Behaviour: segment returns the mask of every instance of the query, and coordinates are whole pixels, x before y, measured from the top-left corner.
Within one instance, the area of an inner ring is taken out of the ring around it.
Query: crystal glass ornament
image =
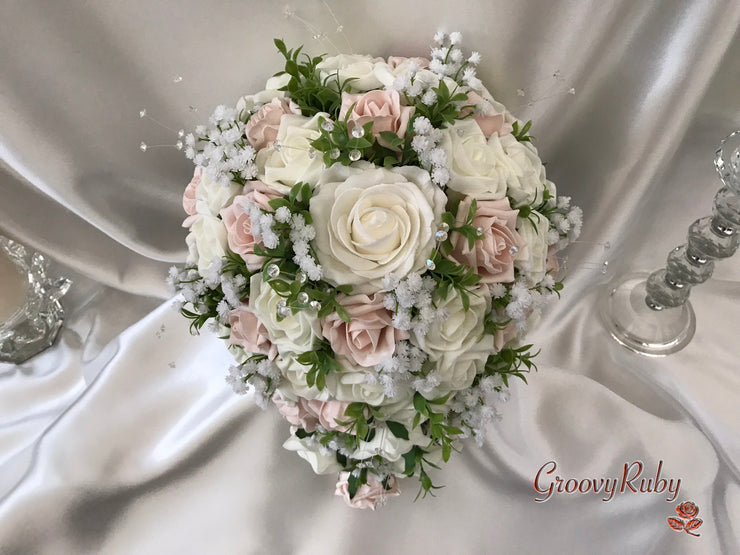
[[[657,356],[670,354],[684,348],[691,340],[695,330],[695,315],[689,300],[691,287],[704,282],[713,274],[715,260],[731,257],[740,245],[740,131],[735,131],[722,141],[715,157],[715,166],[723,185],[715,196],[712,215],[698,219],[689,226],[686,243],[677,247],[669,253],[665,267],[650,274],[644,273],[631,274],[609,285],[606,295],[601,299],[601,316],[610,334],[621,344],[638,353]]]
[[[70,289],[71,281],[65,278],[52,279],[47,274],[48,263],[42,254],[37,253],[10,239],[0,236],[0,254],[8,258],[21,276],[21,283],[26,286],[24,298],[18,300],[18,307],[4,316],[0,321],[0,362],[19,364],[51,346],[54,342],[63,322],[63,310],[59,300]],[[8,282],[0,284],[7,293]]]

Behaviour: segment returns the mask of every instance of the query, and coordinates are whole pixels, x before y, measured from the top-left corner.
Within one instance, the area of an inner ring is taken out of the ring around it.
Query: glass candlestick
[[[713,273],[715,260],[731,257],[740,246],[740,131],[735,131],[722,141],[715,158],[715,166],[723,185],[714,198],[713,214],[699,219],[689,226],[687,243],[679,246],[669,253],[665,267],[650,274],[642,273],[631,274],[610,285],[601,302],[602,319],[613,338],[626,347],[641,354],[658,356],[670,354],[684,348],[691,340],[695,330],[695,316],[689,300],[691,288],[707,280]]]
[[[10,239],[0,236],[0,309],[0,362],[19,364],[46,349],[52,345],[62,325],[64,313],[59,300],[69,289],[71,281],[65,278],[52,279],[47,274],[47,262],[43,256]]]

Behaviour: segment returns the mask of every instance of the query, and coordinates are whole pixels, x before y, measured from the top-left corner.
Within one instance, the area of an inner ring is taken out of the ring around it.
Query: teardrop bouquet
[[[274,406],[291,426],[285,447],[306,460],[317,474],[337,473],[336,491],[353,507],[373,508],[398,492],[401,477],[416,477],[424,496],[437,488],[429,475],[470,437],[481,443],[487,424],[498,415],[497,405],[508,397],[509,380],[535,369],[533,346],[522,342],[530,322],[549,298],[559,295],[556,252],[580,234],[581,210],[557,195],[529,135],[531,122],[522,123],[497,102],[476,76],[479,53],[463,54],[460,33],[436,34],[430,59],[357,55],[310,56],[275,39],[275,45],[285,60],[284,69],[268,80],[264,90],[241,98],[235,107],[218,106],[207,123],[185,136],[185,154],[196,164],[195,173],[183,196],[189,253],[185,269],[171,269],[170,280],[182,296],[179,307],[195,334],[208,322],[224,338],[236,361],[226,379],[238,394],[250,392],[261,407]]]

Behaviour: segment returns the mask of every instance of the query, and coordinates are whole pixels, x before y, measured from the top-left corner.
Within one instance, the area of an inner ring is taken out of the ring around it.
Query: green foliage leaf
[[[385,422],[388,428],[394,436],[400,439],[408,440],[409,436],[408,431],[404,425],[398,422],[389,420]]]

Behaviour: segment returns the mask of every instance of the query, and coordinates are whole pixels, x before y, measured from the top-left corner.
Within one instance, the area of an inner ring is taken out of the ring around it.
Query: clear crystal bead
[[[335,160],[339,158],[340,154],[340,150],[337,148],[333,148],[330,152],[330,158]]]
[[[735,252],[740,244],[740,234],[732,232],[727,232],[728,228],[723,226],[723,222],[715,222],[711,215],[697,220],[689,226],[688,240],[688,244],[692,252],[698,252],[710,258],[726,258],[732,256]]]
[[[306,282],[308,278],[306,274],[302,271],[299,270],[296,274],[295,278],[298,282],[302,284],[306,283]]]
[[[310,308],[313,310],[319,311],[321,309],[321,305],[319,301],[314,300],[309,303]]]
[[[723,140],[715,155],[715,166],[720,178],[725,185],[737,193],[740,193],[740,131],[735,131]]]
[[[279,318],[285,318],[287,317],[291,314],[291,310],[289,307],[285,306],[278,306],[276,312]]]
[[[515,245],[511,245],[510,249],[509,247],[509,252],[511,256],[515,256],[518,254],[519,250],[519,248]]]
[[[723,218],[733,225],[740,226],[740,193],[734,191],[728,187],[724,187],[718,191],[715,197],[714,208],[714,214]]]
[[[357,138],[362,138],[365,134],[364,128],[358,125],[353,128],[351,133],[352,137]]]
[[[300,292],[297,297],[298,302],[301,304],[307,304],[309,301],[309,295],[305,292]]]
[[[450,227],[446,222],[442,222],[439,226],[439,229],[443,231],[449,232]]]
[[[695,284],[701,283],[707,280],[713,274],[714,264],[712,260],[704,258],[688,257],[687,252],[687,245],[681,245],[669,253],[666,266],[667,272],[673,279],[684,283]]]
[[[267,272],[268,276],[272,279],[277,278],[280,274],[280,267],[275,264],[270,264],[267,268]]]
[[[354,149],[349,152],[349,159],[354,162],[359,160],[361,156],[361,152],[356,149]]]
[[[477,227],[476,230],[476,234],[478,237],[482,237],[484,232],[483,228],[481,227]]]
[[[180,140],[178,140],[175,144],[175,148],[178,150],[182,150],[183,146],[183,142]]]
[[[321,128],[325,131],[329,132],[333,131],[334,127],[334,123],[330,120],[326,120],[321,124]]]
[[[276,152],[280,152],[282,150],[282,146],[280,142],[276,139],[273,143],[273,148]]]
[[[139,115],[141,119],[142,118],[146,117],[147,113],[147,111],[146,109],[142,109],[139,111]]]
[[[426,263],[426,268],[431,271],[435,269],[436,267],[436,266],[433,260],[429,259],[427,259],[425,265]]]
[[[141,142],[139,146],[140,151],[142,152],[146,152],[148,147],[146,143],[145,142]]]
[[[177,133],[178,138],[183,138],[185,134],[185,130],[183,129],[179,129]]]
[[[440,230],[435,233],[435,237],[437,241],[446,241],[448,237],[448,235],[447,231],[441,230]]]
[[[673,281],[667,281],[666,277],[666,269],[662,269],[652,273],[648,278],[646,285],[647,297],[647,301],[649,305],[661,307],[676,307],[685,303],[689,296],[690,292],[690,286],[686,284]]]

